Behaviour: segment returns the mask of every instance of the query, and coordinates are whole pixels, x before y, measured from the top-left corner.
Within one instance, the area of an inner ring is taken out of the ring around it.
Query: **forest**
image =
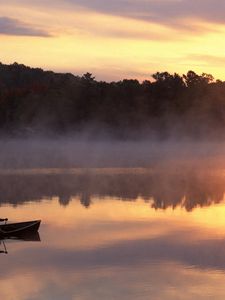
[[[185,75],[173,74],[166,72],[158,72],[149,76],[150,80],[140,81],[133,79],[126,79],[116,82],[97,81],[91,73],[87,73],[79,77],[69,73],[55,73],[51,71],[45,71],[39,68],[31,68],[21,64],[15,63],[8,65],[0,63],[0,134],[12,136],[27,136],[65,134],[88,132],[90,137],[107,136],[121,139],[155,137],[162,139],[173,137],[188,137],[196,139],[202,138],[219,139],[225,137],[225,82],[216,79],[210,74],[197,74],[193,71],[188,71]]]

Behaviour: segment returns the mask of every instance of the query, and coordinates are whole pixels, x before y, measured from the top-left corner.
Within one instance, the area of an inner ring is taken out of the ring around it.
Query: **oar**
[[[1,250],[0,253],[8,254],[4,241],[0,241],[0,245],[2,243],[4,247],[4,250]]]

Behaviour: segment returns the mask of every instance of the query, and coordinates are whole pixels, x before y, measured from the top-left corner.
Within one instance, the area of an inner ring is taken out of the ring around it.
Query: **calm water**
[[[41,241],[4,240],[8,254],[0,253],[0,297],[5,300],[45,300],[69,299],[90,300],[108,299],[140,300],[151,299],[155,300],[198,299],[225,299],[225,203],[224,199],[225,183],[225,172],[221,170],[177,171],[141,169],[77,169],[73,170],[44,169],[32,170],[2,171],[0,175],[0,189],[1,217],[7,217],[12,221],[42,218],[42,224],[39,231]],[[4,243],[0,247],[4,251]]]

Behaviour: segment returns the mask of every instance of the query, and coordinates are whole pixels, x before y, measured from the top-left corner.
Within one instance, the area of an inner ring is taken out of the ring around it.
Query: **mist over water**
[[[224,166],[225,145],[223,142],[191,141],[186,140],[181,141],[176,139],[164,141],[145,139],[147,140],[124,141],[113,139],[100,139],[96,141],[91,139],[72,137],[60,137],[56,138],[39,138],[15,139],[5,138],[0,141],[0,169],[23,168],[75,168],[79,167],[83,168],[124,167],[139,167],[144,168],[161,167],[170,164],[170,168],[174,170],[178,166],[195,167],[218,167],[220,168]]]

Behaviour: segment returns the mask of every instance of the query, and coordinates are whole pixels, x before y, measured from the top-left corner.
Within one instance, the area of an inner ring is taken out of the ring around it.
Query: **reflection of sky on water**
[[[51,299],[83,299],[87,300],[98,299],[152,299],[157,300],[166,299],[170,300],[175,299],[225,299],[225,288],[223,284],[225,279],[225,201],[215,204],[209,201],[203,209],[197,205],[190,213],[182,205],[182,201],[174,210],[171,206],[163,210],[155,210],[151,205],[151,201],[146,201],[140,196],[129,201],[123,201],[122,197],[104,196],[100,197],[92,195],[92,205],[87,208],[81,204],[79,195],[72,197],[65,207],[60,204],[58,194],[50,198],[43,195],[41,202],[32,201],[16,206],[12,206],[6,203],[1,207],[1,217],[8,217],[12,220],[42,219],[42,224],[40,230],[41,242],[6,241],[8,255],[0,254],[1,269],[0,278],[0,294],[2,299],[34,300]],[[219,185],[214,185],[211,181],[211,189],[222,185],[222,180]],[[117,193],[121,192],[119,187]]]

